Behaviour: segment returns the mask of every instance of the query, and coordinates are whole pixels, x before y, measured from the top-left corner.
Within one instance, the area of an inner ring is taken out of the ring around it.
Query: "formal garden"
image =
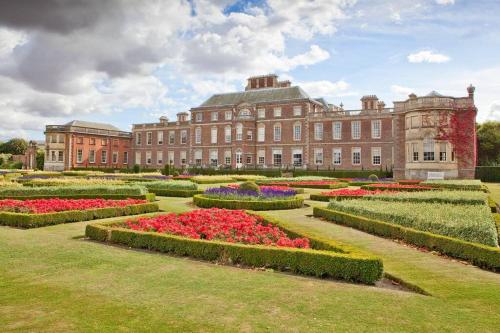
[[[209,330],[226,331],[256,330],[285,331],[292,327],[300,331],[362,330],[371,324],[379,331],[495,331],[498,327],[498,309],[500,305],[500,256],[499,239],[500,217],[497,204],[500,200],[500,184],[469,180],[396,181],[391,178],[369,174],[350,178],[327,175],[296,175],[223,174],[205,175],[189,174],[170,176],[156,172],[130,173],[108,173],[100,171],[34,172],[0,171],[0,252],[1,268],[0,325],[14,331],[66,331],[77,327],[110,332],[118,323],[128,330],[164,330],[165,321],[173,331]]]

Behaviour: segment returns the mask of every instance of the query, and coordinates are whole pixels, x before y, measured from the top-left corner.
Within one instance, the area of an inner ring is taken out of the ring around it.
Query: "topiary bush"
[[[379,180],[379,177],[378,176],[374,174],[370,174],[368,177],[371,181],[375,181],[374,182]]]
[[[259,187],[256,183],[251,181],[249,181],[241,183],[239,189],[244,190],[249,190],[254,191],[258,193],[260,192],[260,188]]]

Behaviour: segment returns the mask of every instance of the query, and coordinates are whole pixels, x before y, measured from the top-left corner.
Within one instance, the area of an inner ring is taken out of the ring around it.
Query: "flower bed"
[[[0,211],[3,211],[19,213],[32,213],[36,214],[75,210],[84,210],[98,208],[117,207],[121,207],[138,204],[146,203],[146,200],[134,199],[115,200],[103,199],[67,199],[53,198],[51,199],[19,200],[5,199],[0,200]]]
[[[182,225],[183,232],[175,228],[176,234],[156,232],[146,227],[146,231],[130,229],[126,220],[91,224],[86,226],[86,237],[99,241],[163,252],[226,264],[235,264],[253,267],[263,267],[320,277],[328,277],[370,284],[381,278],[383,270],[381,260],[350,246],[312,236],[305,235],[277,220],[266,218],[265,220],[242,212],[233,213],[228,211],[212,210],[201,210],[197,212],[183,214],[176,217],[170,214],[167,224],[170,228]],[[276,237],[263,234],[257,230],[256,236],[249,236],[246,241],[244,236],[238,236],[239,229],[233,226],[242,225],[245,229],[256,230],[255,221],[262,226],[263,231],[267,226],[269,230],[284,237],[283,245],[289,245],[289,239],[308,238],[308,248],[299,248],[278,246]],[[185,230],[188,223],[183,221],[193,222],[195,232]],[[227,241],[229,236],[234,241],[233,234],[245,243]],[[225,219],[230,225],[223,225],[218,219]],[[201,222],[206,220],[214,221],[209,226]],[[213,239],[207,240],[206,234],[214,235]],[[219,233],[212,233],[214,224]],[[277,226],[281,232],[274,232]],[[269,241],[276,244],[265,245]],[[182,236],[178,234],[186,234],[189,236]],[[241,218],[248,222],[243,223]],[[258,244],[251,243],[258,241]]]
[[[323,192],[319,194],[311,194],[310,197],[311,200],[320,201],[329,201],[333,199],[338,200],[357,198],[383,193],[383,191],[379,190],[352,189],[344,188],[346,189],[341,189],[327,192]]]
[[[355,200],[337,201],[330,201],[328,208],[346,213],[359,215],[367,218],[380,220],[398,225],[445,236],[456,238],[471,242],[479,243],[490,246],[498,246],[498,237],[490,209],[487,205],[462,205],[427,203],[397,202],[392,202],[389,204],[383,204],[379,201],[365,200],[361,199]]]
[[[463,205],[487,205],[488,194],[478,191],[456,191],[445,190],[441,191],[431,191],[409,192],[396,192],[390,193],[385,191],[375,196],[364,197],[365,200],[375,200],[393,202],[416,202],[439,203]]]
[[[479,191],[482,190],[482,184],[480,180],[474,179],[468,180],[427,180],[422,182],[421,184],[427,186],[435,188],[447,189],[458,190],[475,190]]]
[[[360,188],[370,190],[379,190],[400,191],[425,191],[431,190],[435,189],[429,186],[413,185],[391,184],[386,184],[378,183],[376,184],[364,185]]]
[[[423,181],[421,180],[399,180],[398,183],[404,185],[414,185],[419,184]]]
[[[133,185],[125,185],[99,186],[95,185],[93,186],[60,186],[38,187],[0,188],[0,199],[4,198],[17,199],[23,200],[28,199],[57,198],[75,199],[82,198],[95,198],[118,199],[124,199],[128,198],[154,200],[154,193],[149,193],[145,187]]]
[[[31,200],[27,201],[7,200],[1,200],[2,204],[2,208],[0,208],[0,224],[3,225],[22,228],[33,228],[71,222],[77,222],[121,216],[142,214],[146,213],[155,212],[159,209],[157,203],[149,203],[144,200],[101,200],[97,199],[87,200],[72,200],[51,199],[47,200]]]
[[[259,188],[261,190],[266,190],[285,191],[293,191],[296,193],[294,194],[304,193],[304,190],[300,188],[291,188],[287,186],[280,186],[264,185],[260,185]],[[239,189],[240,185],[238,184],[230,184],[226,185],[221,185],[221,187],[227,187],[235,189]]]
[[[196,239],[214,240],[235,243],[298,248],[310,248],[308,238],[299,238],[291,239],[279,228],[270,224],[265,224],[261,217],[254,215],[250,215],[241,210],[230,210],[213,208],[211,209],[201,209],[177,215],[174,213],[152,217],[139,218],[127,221],[124,226],[137,231],[145,231],[171,234]]]
[[[262,188],[259,192],[252,190],[247,190],[236,188],[223,187],[219,188],[210,188],[204,191],[204,195],[208,197],[220,199],[237,200],[254,200],[258,201],[269,200],[274,200],[283,198],[287,198],[295,196],[296,192],[292,189],[287,187],[280,187],[269,186]]]
[[[176,176],[173,176],[172,179],[175,180],[189,180],[193,177],[195,176],[193,175],[180,175]]]
[[[406,242],[420,247],[424,247],[432,251],[437,251],[452,257],[466,260],[480,267],[496,271],[500,271],[500,248],[464,241],[459,239],[436,234],[375,219],[361,216],[355,213],[349,213],[329,208],[315,207],[313,213],[315,217],[320,217],[332,222],[354,228],[372,234],[393,239],[400,239]]]
[[[127,184],[123,181],[118,179],[99,179],[93,178],[89,179],[77,177],[54,177],[50,178],[37,178],[22,182],[24,186],[38,187],[47,186],[76,186],[99,185],[123,185]]]

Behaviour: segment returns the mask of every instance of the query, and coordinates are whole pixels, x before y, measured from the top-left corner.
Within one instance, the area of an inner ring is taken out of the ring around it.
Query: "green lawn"
[[[0,226],[0,328],[2,332],[58,332],[77,331],[109,332],[224,331],[359,332],[429,332],[499,332],[500,312],[500,275],[424,252],[381,238],[306,216],[312,213],[312,207],[295,210],[267,212],[266,214],[284,219],[288,223],[318,234],[352,244],[379,255],[384,261],[385,271],[421,287],[433,296],[427,296],[384,288],[317,279],[281,273],[215,265],[210,263],[111,246],[74,238],[84,234],[85,225],[96,221],[60,225],[24,231]],[[192,209],[189,198],[160,198],[160,206],[163,210],[180,212]],[[308,201],[307,204],[322,205],[326,203]],[[307,194],[321,191],[308,189]]]
[[[486,183],[486,185],[490,191],[491,192],[491,196],[496,203],[500,204],[500,183]]]

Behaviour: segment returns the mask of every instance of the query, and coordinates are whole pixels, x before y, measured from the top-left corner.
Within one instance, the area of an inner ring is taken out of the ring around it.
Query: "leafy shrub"
[[[134,164],[133,168],[133,172],[136,173],[140,173],[141,167],[140,169],[140,165],[136,164]]]
[[[283,225],[277,220],[266,219],[266,221],[281,228],[291,237],[309,237],[312,249],[301,249],[269,247],[260,245],[249,245],[224,242],[193,239],[172,235],[129,230],[117,227],[123,222],[113,222],[90,224],[86,226],[86,235],[90,238],[98,241],[115,243],[137,248],[141,248],[222,263],[231,264],[240,264],[252,267],[265,267],[320,277],[328,277],[369,284],[373,284],[382,277],[383,267],[380,259],[362,252],[360,250],[331,241],[307,235],[303,235],[298,232]]]
[[[329,202],[328,208],[344,212],[363,216],[372,219],[376,219],[423,231],[427,231],[433,233],[457,238],[471,242],[475,242],[491,246],[498,246],[498,238],[489,207],[485,205],[461,205],[426,203],[393,202],[389,205],[380,204],[380,201],[375,201],[363,199],[352,199],[354,200],[334,201]]]
[[[374,182],[379,180],[379,177],[378,176],[374,174],[370,174],[368,177],[371,181],[375,181]]]
[[[475,177],[479,179],[484,182],[500,182],[500,166],[496,165],[498,166],[477,166],[475,172]]]
[[[258,185],[254,182],[247,181],[249,182],[244,182],[240,184],[239,189],[244,190],[248,190],[258,192],[256,193],[260,192],[260,189]]]
[[[141,185],[145,186],[148,190],[150,192],[160,196],[181,197],[192,197],[193,195],[203,193],[203,191],[198,189],[198,184],[188,181],[153,181],[151,182],[141,183]]]
[[[500,270],[500,249],[497,247],[493,247],[465,241],[459,239],[431,233],[378,220],[355,215],[340,211],[319,207],[314,207],[314,216],[324,218],[330,221],[367,232],[373,234],[394,239],[401,239],[411,244],[427,248],[431,250],[438,251],[449,256],[466,260],[478,266],[496,271]]]
[[[218,208],[235,209],[243,209],[259,211],[264,210],[294,209],[302,207],[303,199],[298,197],[271,200],[267,199],[260,199],[256,198],[252,200],[242,199],[231,199],[211,197],[204,194],[198,194],[193,197],[193,203],[197,206],[203,208],[210,208],[214,207]]]

